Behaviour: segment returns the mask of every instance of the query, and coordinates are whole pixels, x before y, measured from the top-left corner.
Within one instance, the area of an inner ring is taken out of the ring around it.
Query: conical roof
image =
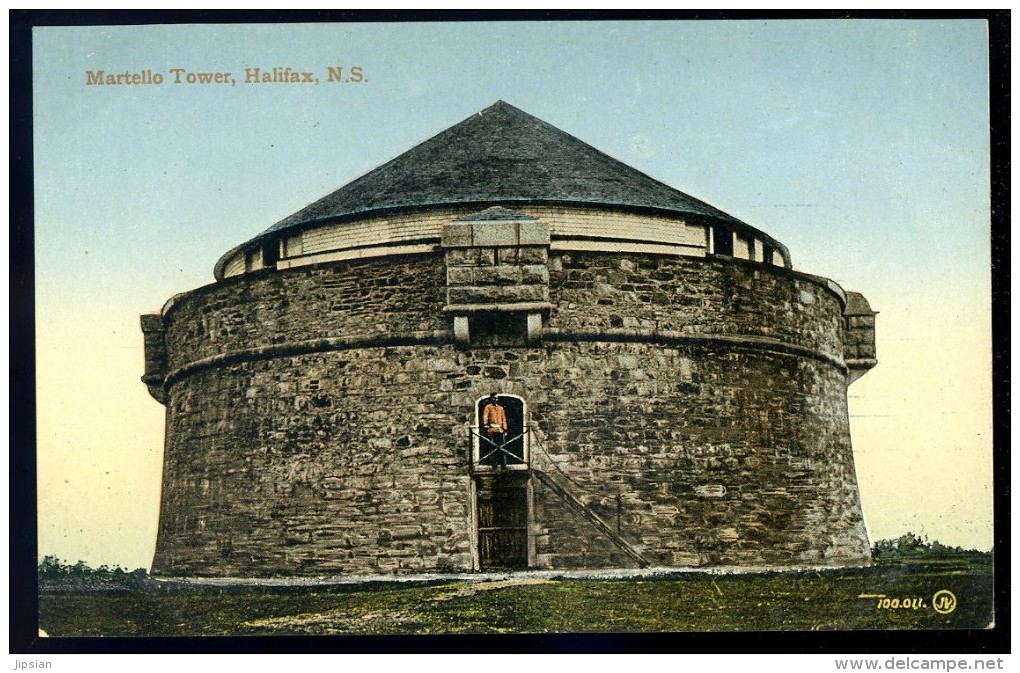
[[[698,221],[716,222],[738,231],[752,231],[785,251],[785,247],[764,233],[710,205],[653,178],[613,158],[573,136],[505,102],[498,101],[273,225],[260,235],[226,253],[217,264],[217,278],[227,258],[269,237],[284,236],[301,229],[389,212],[446,206],[510,206],[527,204],[608,206],[673,213]]]
[[[373,211],[456,204],[501,202],[554,203],[582,203],[645,207],[668,210],[738,223],[736,219],[611,157],[567,133],[504,102],[500,101],[442,132],[272,226],[265,234],[326,220],[334,220]]]

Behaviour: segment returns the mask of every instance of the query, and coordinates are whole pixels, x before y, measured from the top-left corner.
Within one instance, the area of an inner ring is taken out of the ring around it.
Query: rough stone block
[[[444,495],[444,500],[442,504],[442,511],[444,515],[451,517],[455,517],[464,516],[466,509],[466,504],[460,502],[447,500]]]
[[[436,505],[439,500],[439,495],[437,491],[431,490],[421,490],[417,492],[415,497],[420,505]]]
[[[389,558],[378,558],[375,564],[380,571],[386,573],[392,573],[397,571],[400,567],[400,563],[398,560]]]
[[[480,267],[475,269],[473,276],[476,285],[508,285],[519,284],[521,281],[521,268],[514,266],[495,266],[491,267]]]
[[[497,292],[495,301],[503,302],[517,302],[548,301],[548,288],[543,286],[533,285],[517,285],[515,286],[506,286],[494,288]]]
[[[727,492],[726,486],[715,484],[708,484],[706,485],[700,485],[695,487],[695,493],[698,497],[705,498],[719,498],[725,496]]]
[[[548,284],[550,278],[548,268],[544,265],[539,265],[528,265],[521,267],[521,284]]]
[[[447,285],[471,285],[473,282],[473,267],[463,266],[451,266],[447,268]]]
[[[522,247],[518,249],[518,257],[521,264],[546,264],[549,260],[549,253],[547,247],[530,246],[528,247]]]
[[[499,301],[501,288],[497,286],[481,287],[470,286],[472,287],[464,287],[448,288],[447,295],[448,304],[465,304],[488,303],[494,303]]]
[[[446,248],[461,247],[471,247],[473,243],[473,229],[471,224],[463,223],[453,223],[442,226],[441,236],[442,246]]]
[[[478,246],[512,246],[517,245],[517,223],[513,221],[482,221],[473,223],[473,245]]]
[[[515,247],[502,247],[497,249],[496,253],[497,259],[496,263],[499,265],[516,265],[520,263],[519,254],[521,248]]]
[[[447,267],[456,266],[492,266],[495,262],[494,250],[490,248],[480,248],[472,247],[470,248],[458,248],[447,250],[445,254]]]
[[[539,221],[529,220],[519,221],[519,241],[521,245],[549,244],[550,240],[550,228],[548,224]]]
[[[440,357],[435,357],[427,360],[426,365],[427,369],[431,371],[442,373],[454,372],[459,371],[460,368],[454,360],[450,358]]]
[[[397,525],[392,527],[391,532],[392,539],[416,539],[420,537],[422,533],[421,527],[416,525]]]

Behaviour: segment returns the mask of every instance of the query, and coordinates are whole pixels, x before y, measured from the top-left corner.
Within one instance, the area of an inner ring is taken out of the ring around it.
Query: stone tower
[[[146,360],[144,384],[167,409],[161,514],[153,572],[160,575],[261,576],[477,571],[493,568],[581,568],[857,565],[869,561],[848,425],[847,386],[875,364],[874,313],[864,298],[826,279],[792,270],[787,246],[755,228],[609,157],[578,139],[500,101],[301,210],[220,257],[212,284],[172,298],[158,315],[142,315]],[[501,432],[491,432],[487,403],[493,393],[506,421]]]

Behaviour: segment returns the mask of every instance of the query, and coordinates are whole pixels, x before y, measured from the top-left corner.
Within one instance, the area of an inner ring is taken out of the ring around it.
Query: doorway
[[[483,570],[504,569],[523,569],[528,567],[528,533],[529,507],[528,474],[519,472],[509,472],[498,475],[476,476],[476,514],[479,568]]]
[[[529,460],[528,450],[529,430],[526,421],[526,405],[522,397],[506,394],[498,394],[495,401],[503,410],[507,423],[506,431],[502,433],[492,433],[486,429],[484,421],[486,407],[493,403],[489,396],[478,399],[475,405],[475,427],[472,432],[473,440],[473,455],[472,464],[474,469],[484,471],[498,466],[510,469],[527,469]]]

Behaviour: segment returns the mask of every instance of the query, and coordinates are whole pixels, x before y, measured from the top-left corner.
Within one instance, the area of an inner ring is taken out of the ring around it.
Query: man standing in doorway
[[[498,467],[506,467],[507,461],[504,446],[508,425],[506,413],[504,407],[499,404],[497,393],[492,393],[482,411],[482,426],[486,435],[495,447],[499,447],[496,453],[497,457],[496,462]]]

